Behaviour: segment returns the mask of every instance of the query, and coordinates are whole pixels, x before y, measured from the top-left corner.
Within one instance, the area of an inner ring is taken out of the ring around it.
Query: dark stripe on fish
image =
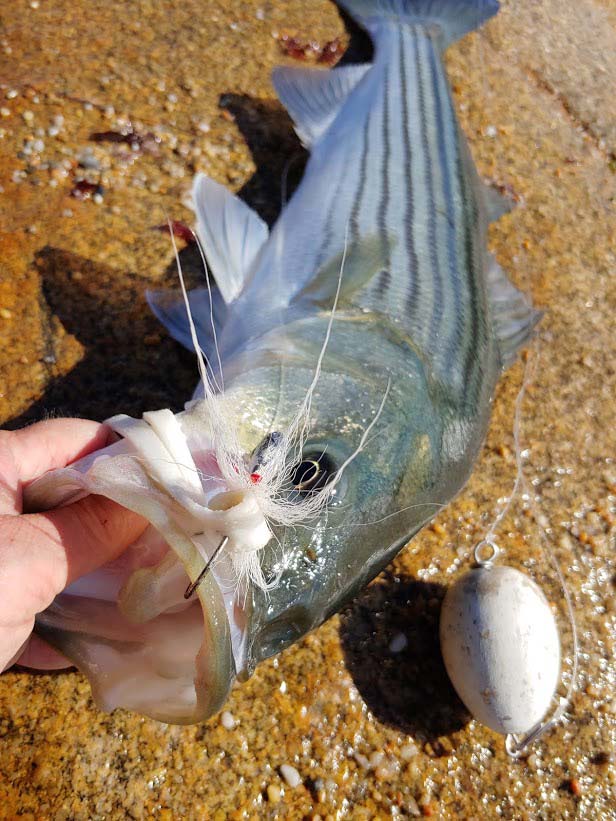
[[[420,54],[420,39],[425,42],[425,31],[418,36],[414,30],[412,40],[420,110],[420,124],[425,184],[427,193],[428,209],[428,250],[431,268],[430,272],[433,283],[433,308],[430,320],[429,332],[431,339],[439,336],[440,325],[443,314],[443,284],[438,257],[436,230],[436,209],[433,172],[432,165],[435,160],[431,155],[431,148],[427,130],[428,120],[428,114],[426,102],[425,81]]]
[[[477,398],[475,394],[475,382],[478,375],[479,352],[483,343],[483,335],[480,335],[480,322],[479,301],[476,263],[474,250],[473,235],[473,229],[476,225],[478,214],[473,195],[469,196],[468,179],[462,156],[462,141],[463,137],[460,133],[457,145],[457,165],[463,201],[464,242],[466,261],[465,269],[468,273],[470,327],[467,341],[463,367],[463,393],[465,404],[472,406]]]
[[[351,243],[356,243],[359,239],[359,216],[366,189],[367,168],[369,149],[369,132],[370,118],[366,116],[364,127],[362,131],[362,150],[360,164],[359,180],[356,194],[353,200],[353,205],[350,218],[350,239]]]
[[[390,87],[389,67],[387,65],[384,76],[383,111],[382,130],[383,146],[383,157],[381,175],[382,192],[378,208],[377,221],[379,233],[382,242],[384,257],[384,268],[377,281],[376,289],[379,296],[383,296],[389,287],[391,278],[390,272],[391,262],[390,248],[387,236],[386,218],[389,195],[389,181],[391,150],[391,146],[389,101]]]
[[[406,301],[406,306],[411,324],[419,309],[419,297],[420,289],[418,260],[415,248],[413,231],[415,214],[414,197],[411,183],[406,185],[405,240],[405,245],[409,260],[409,280],[410,286]],[[411,146],[410,133],[407,79],[407,69],[404,45],[404,29],[401,28],[398,36],[402,111],[402,133],[404,156],[403,173],[408,175],[409,181],[411,180],[413,151]]]
[[[447,245],[449,284],[453,292],[453,303],[454,321],[450,323],[451,328],[445,348],[445,361],[453,366],[456,360],[456,353],[460,350],[463,340],[463,324],[459,319],[462,306],[461,284],[457,267],[457,249],[454,208],[454,193],[451,173],[454,160],[449,154],[446,137],[451,136],[455,145],[456,131],[455,126],[446,131],[445,118],[448,117],[448,126],[451,126],[452,108],[451,98],[446,91],[444,100],[441,94],[438,59],[434,43],[431,39],[428,51],[428,59],[435,103],[437,140],[439,161],[442,172],[443,197],[445,202],[447,226]]]

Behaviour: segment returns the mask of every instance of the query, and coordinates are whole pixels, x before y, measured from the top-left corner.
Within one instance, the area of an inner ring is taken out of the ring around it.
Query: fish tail
[[[499,11],[499,0],[336,0],[340,5],[365,28],[370,32],[382,25],[385,20],[427,25],[436,25],[441,29],[447,46],[479,27]]]

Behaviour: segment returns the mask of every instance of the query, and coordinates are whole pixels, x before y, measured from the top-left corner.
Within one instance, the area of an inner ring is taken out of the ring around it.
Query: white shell
[[[529,577],[516,569],[504,566],[484,566],[471,569],[448,590],[442,606],[440,621],[440,638],[443,657],[448,674],[458,694],[472,715],[479,721],[499,733],[527,733],[546,715],[558,683],[560,672],[560,644],[556,622],[543,592]]]

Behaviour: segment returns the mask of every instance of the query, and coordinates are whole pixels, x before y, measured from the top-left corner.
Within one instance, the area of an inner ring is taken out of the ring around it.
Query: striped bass
[[[198,174],[193,187],[198,233],[218,290],[198,289],[187,296],[158,291],[149,295],[150,305],[175,338],[200,354],[202,380],[193,400],[181,415],[161,410],[137,420],[116,416],[110,423],[123,439],[97,457],[45,478],[30,490],[40,504],[68,500],[70,493],[101,492],[147,517],[153,526],[121,562],[66,591],[39,620],[38,629],[88,673],[100,704],[109,709],[120,704],[168,721],[199,721],[221,708],[234,678],[249,675],[260,660],[278,652],[332,615],[380,570],[465,484],[485,436],[496,380],[530,335],[539,315],[511,284],[486,247],[487,226],[505,210],[479,178],[457,119],[442,60],[446,47],[497,13],[498,0],[339,0],[341,4],[374,39],[374,62],[325,70],[287,67],[274,70],[273,83],[310,155],[303,180],[271,230],[246,204],[206,177]],[[181,597],[189,580],[195,599]]]

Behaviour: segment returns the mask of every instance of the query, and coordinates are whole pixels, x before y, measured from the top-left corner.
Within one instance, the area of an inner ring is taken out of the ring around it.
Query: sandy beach
[[[119,710],[107,715],[95,709],[85,677],[74,671],[42,675],[15,668],[0,677],[0,817],[10,819],[355,819],[427,817],[442,819],[616,819],[616,557],[616,395],[614,317],[616,306],[616,7],[612,0],[507,0],[496,19],[452,48],[446,59],[456,104],[482,178],[514,199],[518,207],[490,228],[490,248],[516,284],[545,312],[530,356],[531,376],[522,410],[523,469],[537,507],[518,497],[498,534],[506,563],[529,572],[543,588],[558,616],[563,650],[563,691],[572,674],[571,637],[559,582],[544,550],[553,554],[570,590],[581,644],[577,688],[565,719],[518,761],[507,757],[503,738],[470,719],[447,680],[438,646],[438,614],[447,586],[470,565],[472,552],[515,482],[514,407],[524,372],[521,358],[499,381],[488,438],[468,486],[344,612],[280,656],[263,663],[249,681],[235,687],[224,714],[196,727],[168,726]],[[78,415],[102,420],[113,414],[183,407],[198,378],[195,359],[172,340],[148,312],[145,290],[177,283],[173,249],[161,226],[168,218],[192,225],[187,198],[194,172],[202,171],[238,193],[268,221],[276,219],[283,193],[300,179],[305,155],[268,79],[273,65],[331,65],[343,53],[351,37],[334,4],[326,0],[188,0],[178,3],[47,0],[14,0],[0,14],[0,425],[13,428],[50,415]],[[198,254],[180,238],[181,260],[190,282],[201,276]],[[367,43],[353,32],[351,53],[365,57]]]

